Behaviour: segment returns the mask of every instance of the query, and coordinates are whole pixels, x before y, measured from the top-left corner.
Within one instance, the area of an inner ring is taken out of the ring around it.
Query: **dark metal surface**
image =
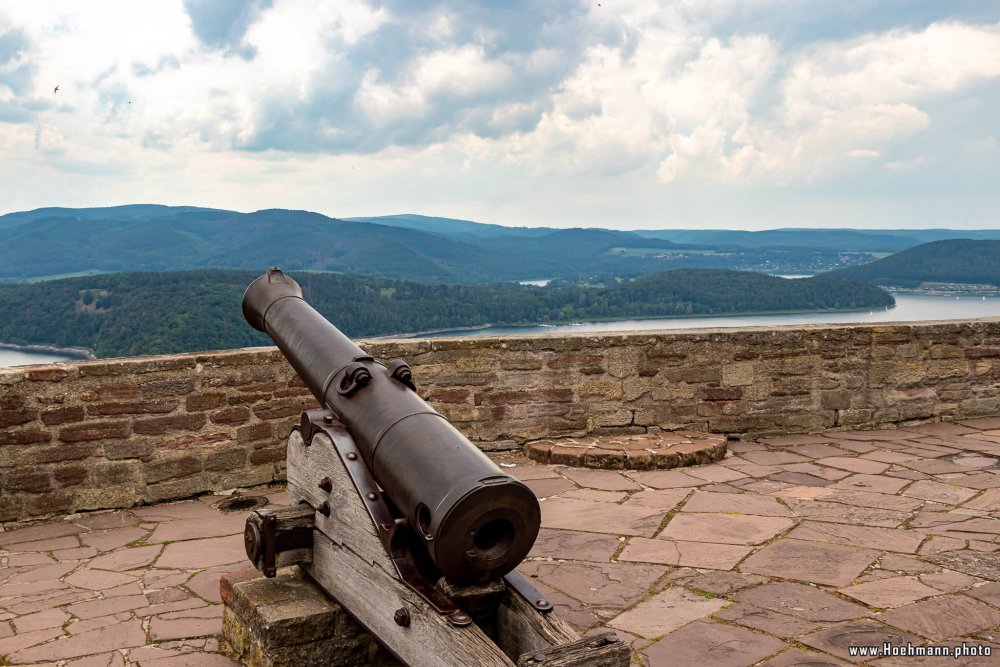
[[[405,362],[395,361],[388,368],[377,362],[305,302],[298,284],[279,270],[272,269],[249,285],[243,299],[243,312],[250,325],[269,334],[315,396],[351,432],[361,457],[376,481],[423,538],[426,549],[441,572],[456,584],[493,580],[512,570],[529,552],[539,529],[540,513],[536,497],[524,484],[502,471],[414,392],[413,377]],[[306,439],[312,426],[302,424],[302,435]]]
[[[432,584],[421,570],[412,551],[413,539],[416,535],[406,518],[397,516],[384,497],[363,461],[356,454],[356,444],[348,431],[340,424],[329,424],[321,419],[314,422],[315,432],[322,431],[329,437],[373,523],[377,534],[401,581],[422,598],[437,612],[446,615],[450,623],[457,626],[469,625],[472,621],[470,617],[459,609],[455,603]],[[435,571],[430,575],[435,581],[441,574]],[[329,506],[325,500],[323,505]]]
[[[533,607],[542,613],[552,611],[554,605],[540,593],[526,577],[516,570],[513,570],[504,575],[503,579],[508,585],[513,590],[528,602]]]

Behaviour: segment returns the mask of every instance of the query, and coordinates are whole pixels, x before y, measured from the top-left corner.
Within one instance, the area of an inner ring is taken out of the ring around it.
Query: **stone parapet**
[[[538,439],[686,430],[722,433],[801,433],[833,428],[864,428],[920,421],[1000,415],[1000,318],[936,323],[785,327],[523,337],[361,341],[361,346],[380,359],[403,357],[409,361],[421,395],[484,450],[514,449]],[[299,412],[317,403],[274,347],[218,352],[73,362],[53,365],[0,369],[0,521],[20,520],[59,512],[122,507],[284,479],[285,440]]]

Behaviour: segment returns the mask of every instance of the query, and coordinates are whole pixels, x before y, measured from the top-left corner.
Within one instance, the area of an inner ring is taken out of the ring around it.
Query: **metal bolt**
[[[396,624],[402,627],[409,627],[411,622],[410,615],[407,609],[403,608],[398,608],[394,613],[394,620]]]
[[[325,516],[329,517],[331,513],[331,508],[329,502],[324,501],[320,506],[318,511]]]
[[[350,452],[346,454],[347,459],[352,460],[352,461],[357,459],[357,454],[354,452]]]
[[[324,422],[328,424],[332,424],[334,420],[332,415],[324,415],[323,420]]]
[[[370,500],[376,500],[377,496],[377,494],[373,492],[369,492],[366,497]]]
[[[532,657],[532,661],[536,662],[541,663],[539,662],[544,662],[545,658],[546,657],[542,654],[537,654]]]
[[[535,606],[546,606],[549,604],[547,600],[543,598],[538,598],[540,599],[535,600]]]
[[[607,635],[603,637],[604,644],[613,644],[618,642],[621,640],[615,635]]]
[[[332,491],[333,486],[332,481],[329,477],[324,477],[319,483],[319,488],[324,491],[328,493]]]

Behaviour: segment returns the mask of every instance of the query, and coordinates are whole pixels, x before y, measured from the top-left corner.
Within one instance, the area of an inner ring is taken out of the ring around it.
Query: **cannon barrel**
[[[423,540],[439,571],[456,584],[493,580],[515,568],[531,549],[540,525],[540,509],[534,494],[520,481],[504,473],[471,442],[416,394],[408,366],[396,360],[383,367],[303,300],[300,285],[274,267],[249,285],[243,297],[243,314],[250,325],[270,336],[317,399],[339,419],[351,434],[376,481]]]

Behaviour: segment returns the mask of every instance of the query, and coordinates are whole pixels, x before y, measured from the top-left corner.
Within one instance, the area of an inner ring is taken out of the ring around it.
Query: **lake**
[[[590,333],[674,329],[767,326],[799,324],[864,323],[965,319],[1000,316],[1000,297],[962,296],[931,296],[908,294],[894,294],[897,306],[889,310],[760,315],[650,319],[532,326],[494,326],[470,330],[454,330],[415,335],[419,338],[515,335],[546,333]]]
[[[454,330],[414,335],[418,338],[489,336],[546,333],[563,333],[640,331],[644,330],[768,326],[798,324],[861,323],[963,319],[1000,316],[1000,297],[961,296],[932,296],[905,294],[895,294],[897,305],[894,309],[873,311],[681,318],[656,319],[532,326],[494,326],[471,330]],[[52,353],[15,350],[0,348],[0,367],[31,364],[40,364],[68,360],[71,356]]]

